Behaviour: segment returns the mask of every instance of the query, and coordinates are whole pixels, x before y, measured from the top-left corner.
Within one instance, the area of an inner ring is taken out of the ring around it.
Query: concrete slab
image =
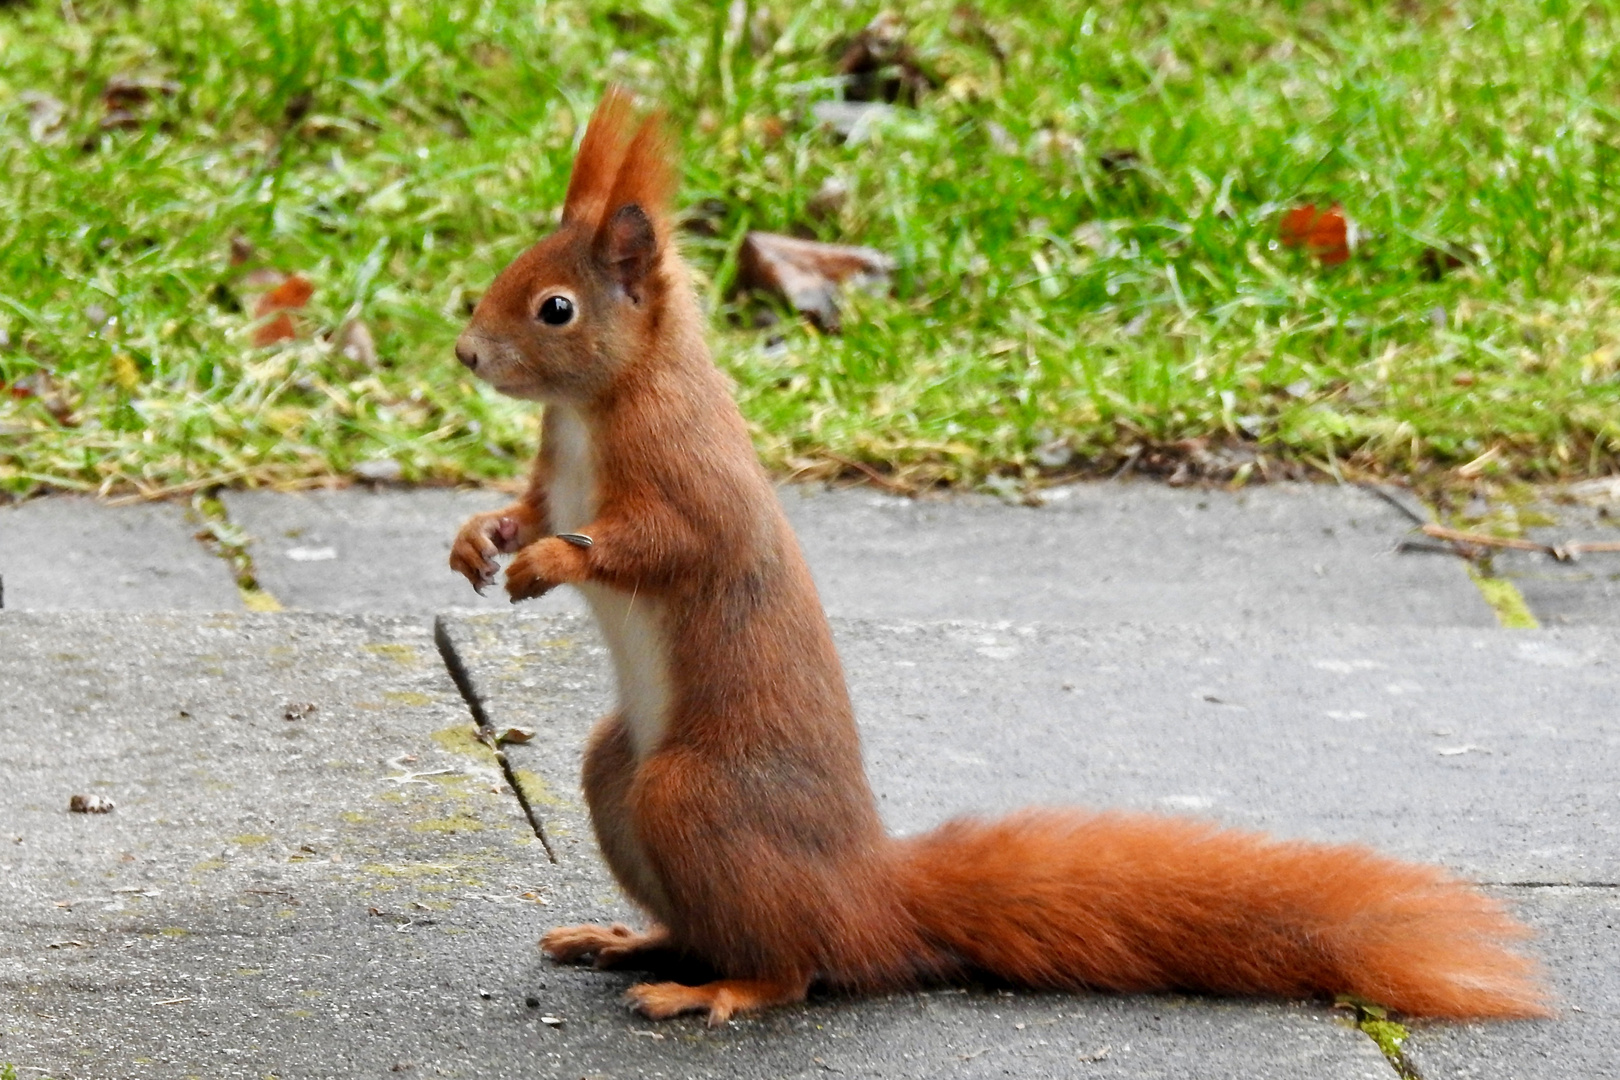
[[[229,492],[222,496],[230,519],[254,538],[249,547],[260,583],[287,609],[355,613],[430,613],[446,609],[503,610],[510,606],[505,594],[493,589],[483,598],[446,566],[451,543],[462,522],[473,514],[505,505],[511,497],[494,491],[437,489],[408,490],[352,488],[343,490],[287,494],[261,491]],[[585,610],[576,596],[561,594],[541,601],[550,610]]]
[[[1012,507],[986,496],[912,500],[861,489],[784,488],[782,494],[829,611],[843,617],[1010,620],[1067,624],[1260,622],[1275,625],[1495,625],[1494,616],[1455,559],[1395,551],[1412,526],[1397,510],[1360,488],[1283,483],[1229,491],[1173,488],[1151,482],[1081,483],[1047,492],[1043,508]]]
[[[958,812],[998,812],[1028,804],[1076,804],[1185,812],[1293,836],[1367,843],[1398,854],[1442,862],[1482,880],[1501,882],[1620,883],[1620,718],[1612,705],[1620,694],[1620,636],[1603,629],[1528,631],[1400,628],[1130,627],[1096,628],[836,621],[835,628],[860,717],[868,765],[893,828],[914,832]],[[609,685],[593,630],[583,618],[519,616],[454,619],[457,636],[498,679],[495,703],[507,722],[538,728],[537,750],[570,764],[553,782],[566,784],[589,721],[605,704]],[[577,714],[556,696],[594,685],[591,708]],[[561,653],[546,642],[574,643]]]
[[[1546,888],[1501,890],[1539,933],[1538,946],[1547,963],[1550,980],[1561,998],[1561,1018],[1555,1023],[1479,1025],[1416,1025],[1402,1052],[1425,1080],[1486,1080],[1559,1080],[1614,1076],[1620,1055],[1620,895],[1613,889]]]
[[[243,606],[228,566],[192,537],[197,527],[186,520],[185,509],[177,504],[145,504],[111,507],[88,497],[60,496],[0,506],[0,573],[5,585],[4,606],[9,610],[150,610],[239,611]]]
[[[616,999],[628,978],[546,965],[532,945],[544,925],[622,910],[586,838],[574,786],[537,787],[561,847],[561,866],[545,864],[488,762],[465,736],[466,714],[437,661],[426,625],[402,619],[305,615],[178,617],[8,615],[0,619],[0,874],[0,1060],[59,1078],[179,1076],[613,1076],[780,1077],[842,1072],[870,1076],[1385,1077],[1388,1068],[1370,1042],[1319,1008],[1159,997],[1115,998],[951,990],[854,1002],[826,998],[710,1032],[691,1020],[655,1026],[629,1017]],[[559,715],[583,719],[600,701],[591,647],[567,621],[467,625],[467,642],[524,635],[518,656],[484,651],[486,680],[528,702],[532,681]],[[117,806],[106,816],[67,813],[70,793],[106,794]],[[525,747],[540,781],[570,763]]]

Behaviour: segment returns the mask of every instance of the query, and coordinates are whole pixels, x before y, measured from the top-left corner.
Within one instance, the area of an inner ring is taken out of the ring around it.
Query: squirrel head
[[[610,86],[590,120],[574,163],[559,229],[523,253],[497,277],[481,299],[454,349],[460,362],[499,391],[518,398],[585,404],[610,391],[623,371],[654,350],[681,270],[670,240],[668,204],[675,181],[670,152],[658,113],[638,119],[624,90]]]

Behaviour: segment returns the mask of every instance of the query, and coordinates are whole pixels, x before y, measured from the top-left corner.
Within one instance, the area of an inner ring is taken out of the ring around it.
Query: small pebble
[[[78,794],[71,796],[69,808],[70,812],[103,814],[111,812],[114,808],[114,804],[110,799],[97,795],[87,795]]]

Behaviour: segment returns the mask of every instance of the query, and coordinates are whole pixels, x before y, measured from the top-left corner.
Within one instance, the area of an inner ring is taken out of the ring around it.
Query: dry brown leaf
[[[881,101],[914,104],[922,94],[937,87],[940,81],[922,66],[917,56],[905,41],[906,28],[902,18],[893,12],[882,12],[855,36],[843,50],[835,68],[846,80],[844,96],[847,101]]]
[[[849,286],[871,289],[886,288],[896,265],[892,258],[872,248],[822,243],[773,233],[751,232],[746,236],[739,257],[739,281],[742,287],[774,293],[825,331],[837,332],[840,327],[838,296],[842,287]]]
[[[378,356],[374,339],[366,323],[358,319],[353,319],[343,325],[337,334],[336,343],[339,352],[346,357],[368,368],[377,367]]]
[[[117,75],[109,79],[104,88],[101,97],[105,112],[99,123],[100,129],[109,130],[139,127],[149,109],[151,102],[160,97],[174,96],[181,87],[174,81],[145,76]]]
[[[848,182],[836,176],[825,179],[808,201],[806,208],[811,215],[822,220],[836,218],[847,201],[850,191]]]
[[[109,79],[102,92],[102,100],[108,112],[121,111],[136,112],[156,98],[172,96],[179,92],[181,86],[175,81],[145,76],[115,75]]]
[[[67,107],[61,100],[47,93],[26,90],[19,98],[27,108],[30,139],[37,143],[56,142],[66,121]]]
[[[1469,253],[1464,249],[1451,244],[1443,247],[1427,247],[1420,256],[1419,263],[1425,280],[1439,281],[1448,271],[1469,265]]]

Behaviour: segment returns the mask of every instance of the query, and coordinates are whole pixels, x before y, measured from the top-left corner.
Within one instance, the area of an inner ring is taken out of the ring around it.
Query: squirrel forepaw
[[[506,569],[506,589],[513,602],[539,597],[558,585],[583,581],[587,574],[587,550],[555,537],[550,537],[521,548]]]
[[[611,952],[642,943],[646,938],[624,924],[616,923],[606,927],[590,924],[552,928],[540,940],[540,948],[555,961],[566,963],[581,962],[597,958],[604,952]]]
[[[500,568],[495,556],[517,550],[521,524],[507,512],[491,512],[473,516],[462,526],[452,546],[449,563],[452,570],[463,575],[480,595],[495,581]]]

